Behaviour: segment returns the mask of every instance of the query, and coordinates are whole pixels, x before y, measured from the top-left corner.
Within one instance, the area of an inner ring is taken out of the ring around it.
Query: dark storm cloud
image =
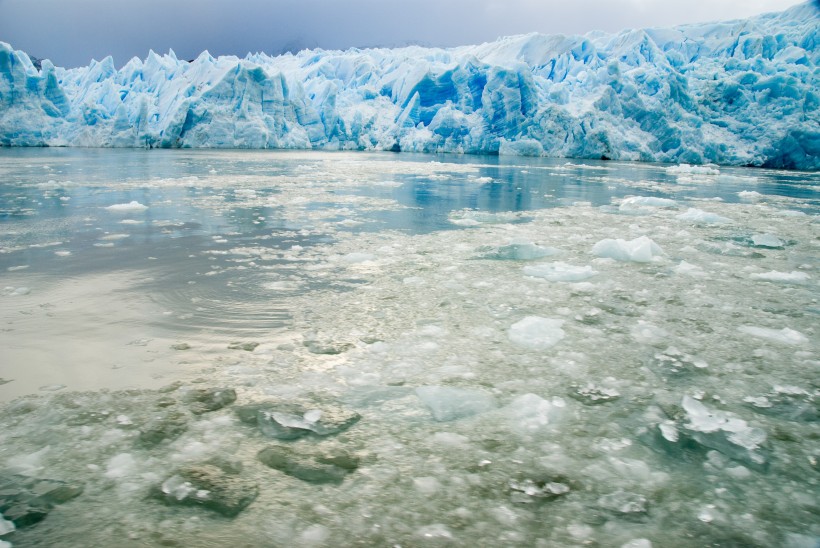
[[[387,0],[165,0],[0,0],[0,39],[39,57],[48,58],[60,66],[79,66],[111,54],[119,66],[134,56],[144,58],[149,49],[164,53],[171,47],[180,58],[193,58],[206,48],[214,55],[231,54],[243,56],[248,52],[261,51],[272,53],[314,47],[332,49],[416,43],[445,46],[479,43],[506,35],[533,32],[574,34],[596,29],[612,31],[628,28],[743,17],[761,11],[783,9],[797,0],[550,0],[421,0],[400,2]]]

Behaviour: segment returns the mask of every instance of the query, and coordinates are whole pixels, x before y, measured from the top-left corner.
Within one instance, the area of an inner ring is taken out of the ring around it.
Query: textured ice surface
[[[589,265],[583,266],[576,266],[567,264],[563,262],[553,262],[523,267],[522,271],[525,275],[537,278],[541,278],[555,282],[576,282],[585,280],[594,276],[597,272]]]
[[[707,175],[718,175],[720,174],[719,170],[714,167],[708,166],[694,166],[687,164],[680,164],[682,165],[672,166],[667,168],[667,172],[675,175],[682,174]]]
[[[679,206],[676,201],[671,199],[665,198],[652,197],[632,196],[621,201],[618,207],[620,212],[637,214],[650,212],[657,208],[675,208]]]
[[[816,6],[808,2],[781,13],[763,15],[744,20],[656,29],[631,29],[615,34],[595,32],[582,36],[532,34],[502,38],[492,43],[447,49],[417,47],[339,51],[309,50],[272,58],[262,53],[214,58],[206,51],[190,62],[178,59],[173,51],[130,60],[118,69],[110,56],[83,68],[64,69],[44,60],[38,70],[27,54],[0,43],[0,145],[40,146],[171,147],[397,150],[418,152],[499,153],[503,155],[596,158],[687,163],[671,167],[668,173],[695,180],[716,178],[721,172],[705,163],[812,169],[820,167],[816,73],[818,61]]]
[[[561,328],[565,321],[560,319],[554,319],[535,316],[529,316],[511,325],[509,329],[508,334],[510,340],[514,343],[521,346],[542,350],[553,346],[565,337],[565,332]]]
[[[660,246],[651,239],[645,236],[628,241],[621,239],[607,239],[597,242],[592,248],[592,254],[598,257],[605,258],[609,258],[619,261],[645,263],[661,257],[664,253]]]
[[[757,234],[752,237],[752,241],[754,245],[758,247],[777,248],[783,247],[784,244],[782,240],[775,235],[767,233],[765,234]]]
[[[471,389],[463,389],[440,386],[424,386],[416,389],[416,394],[430,410],[437,421],[449,421],[470,416],[490,410],[496,407],[495,398],[487,392]]]
[[[804,283],[810,279],[810,276],[805,272],[796,271],[788,272],[769,271],[764,273],[754,273],[750,274],[750,278],[754,280],[760,280],[778,283],[793,284],[799,284]]]
[[[731,223],[733,220],[715,213],[709,212],[696,208],[689,208],[687,211],[681,214],[677,215],[677,219],[684,221],[701,224],[722,224]]]
[[[253,546],[323,545],[621,546],[643,538],[655,546],[789,546],[816,540],[817,444],[817,174],[724,168],[716,175],[669,174],[664,166],[522,158],[267,151],[92,151],[51,149],[4,150],[0,170],[0,287],[30,287],[29,294],[0,294],[2,373],[0,416],[0,472],[84,483],[87,490],[34,525],[2,537],[22,546],[192,545],[215,548],[234,538]],[[201,504],[209,490],[193,478],[229,488],[235,478],[259,488],[258,496],[229,520]],[[664,250],[664,259],[625,264],[591,253],[598,241],[647,237]],[[554,261],[530,256],[554,248],[561,263],[598,272],[586,280],[563,284],[531,276],[523,269]],[[261,408],[304,432],[295,439],[272,439],[259,426]],[[731,224],[685,223],[675,217],[691,206],[734,220]],[[336,409],[336,425],[355,424],[320,437],[314,430]],[[117,215],[103,208],[137,200],[146,212]],[[753,235],[776,234],[783,247],[754,246]],[[736,193],[755,188],[761,199],[743,202]],[[216,395],[234,389],[236,401]]]
[[[113,212],[129,213],[138,212],[142,212],[149,208],[148,207],[136,201],[132,201],[128,203],[116,204],[106,207],[106,209]]]
[[[767,465],[767,460],[760,450],[767,439],[767,434],[762,429],[751,426],[744,420],[731,413],[712,410],[699,401],[689,396],[683,396],[682,406],[686,414],[687,421],[682,427],[695,441],[706,447],[714,449],[731,458],[736,459],[751,465],[762,466]]]
[[[775,329],[746,325],[738,327],[738,331],[763,339],[789,345],[798,345],[808,341],[807,337],[798,331],[785,327],[781,329]]]
[[[530,242],[521,242],[519,243],[511,243],[485,252],[483,256],[487,258],[492,258],[502,260],[533,260],[553,255],[560,251],[556,248],[540,246]]]

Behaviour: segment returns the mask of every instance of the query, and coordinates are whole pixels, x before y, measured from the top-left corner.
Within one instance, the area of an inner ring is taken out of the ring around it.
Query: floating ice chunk
[[[339,260],[344,263],[349,264],[359,264],[369,262],[376,260],[376,256],[372,254],[368,253],[358,252],[354,252],[342,256]]]
[[[681,261],[680,264],[673,268],[673,270],[676,274],[681,275],[696,277],[703,277],[707,276],[706,272],[700,267],[696,265],[689,263],[686,261]]]
[[[441,489],[441,483],[436,478],[428,476],[420,477],[413,478],[414,489],[426,495],[433,495]]]
[[[674,200],[665,198],[638,196],[634,196],[623,199],[618,206],[618,210],[623,213],[633,213],[660,208],[677,208],[679,204]]]
[[[129,238],[130,236],[129,234],[121,233],[117,233],[113,234],[110,234],[103,236],[99,238],[100,240],[111,241],[112,241]]]
[[[19,296],[28,295],[31,291],[31,289],[27,287],[19,287],[15,288],[15,287],[8,286],[3,288],[1,294],[5,296]]]
[[[280,280],[276,281],[264,283],[261,285],[265,289],[276,291],[297,291],[301,287],[301,283],[297,281],[287,280]]]
[[[803,284],[811,278],[806,272],[793,271],[789,273],[776,271],[770,271],[765,273],[756,273],[750,274],[750,279],[756,280],[767,281],[776,283],[795,284]]]
[[[526,433],[532,433],[550,425],[553,425],[561,419],[566,409],[566,402],[563,398],[555,397],[549,400],[530,393],[515,398],[504,410],[514,427]]]
[[[558,249],[551,247],[543,247],[530,242],[525,242],[521,243],[513,243],[499,247],[488,252],[483,255],[484,258],[502,260],[533,260],[553,255],[559,253]]]
[[[820,536],[808,535],[793,533],[787,533],[785,536],[785,541],[784,548],[817,548],[820,544]]]
[[[465,448],[469,447],[469,438],[462,435],[450,432],[437,432],[430,437],[430,442],[440,446]]]
[[[108,460],[105,476],[114,479],[125,477],[133,473],[136,468],[136,462],[133,456],[129,453],[121,453]]]
[[[493,396],[482,390],[457,388],[440,386],[424,386],[416,389],[416,394],[431,411],[435,420],[440,422],[449,421],[471,416],[491,410],[496,407],[496,402]]]
[[[338,433],[348,428],[357,422],[361,417],[358,413],[334,406],[324,406],[320,409],[316,407],[292,404],[260,403],[262,404],[250,404],[239,409],[240,419],[247,422],[255,422],[263,434],[279,439],[297,439],[312,433],[321,436],[326,436]]]
[[[747,422],[732,413],[709,409],[701,402],[687,395],[683,397],[682,403],[688,422],[682,426],[692,438],[703,446],[713,449],[733,459],[743,461],[757,465],[764,465],[766,461],[765,456],[760,451],[767,438],[766,434],[762,429],[749,426]]]
[[[565,333],[561,327],[564,323],[564,320],[547,318],[536,316],[528,316],[512,325],[508,331],[508,337],[514,343],[531,349],[540,350],[546,349],[552,347],[565,337]]]
[[[708,368],[708,363],[704,360],[695,356],[682,352],[672,345],[665,350],[654,355],[649,365],[665,378],[692,374],[699,370],[704,370]]]
[[[347,218],[335,223],[341,226],[348,227],[358,226],[359,225],[364,224],[363,221],[359,221],[354,219],[351,219]]]
[[[528,504],[534,502],[538,499],[552,499],[566,494],[570,492],[571,488],[564,483],[555,481],[537,482],[530,479],[525,479],[521,481],[510,480],[509,485],[512,492],[511,497],[512,502]]]
[[[43,469],[43,459],[50,450],[50,446],[47,446],[42,449],[33,453],[14,456],[8,459],[6,463],[10,471],[23,475],[29,476],[33,476]]]
[[[69,256],[73,253],[70,251],[65,250],[61,250],[59,251],[55,251],[54,253],[56,256],[63,257]]]
[[[634,340],[637,342],[645,344],[657,344],[662,342],[668,338],[669,334],[666,330],[643,320],[639,320],[637,325],[633,326],[631,330],[631,334]]]
[[[0,536],[2,536],[15,531],[16,529],[14,522],[4,519],[0,513]]]
[[[313,524],[302,531],[299,538],[300,540],[299,544],[303,546],[324,546],[330,535],[330,530],[326,527],[320,524]]]
[[[580,386],[576,386],[574,391],[569,395],[587,405],[595,405],[614,401],[620,398],[620,392],[615,388],[597,385],[589,381],[586,385]]]
[[[179,501],[183,500],[193,493],[196,493],[197,490],[190,482],[186,481],[178,475],[174,475],[161,484],[161,491],[166,495],[174,498]]]
[[[585,280],[597,274],[598,273],[589,266],[576,266],[561,262],[554,262],[523,267],[523,273],[527,276],[542,278],[554,282],[576,282]]]
[[[642,538],[633,539],[623,544],[620,548],[652,548],[652,543],[648,539]]]
[[[478,226],[482,224],[500,224],[513,222],[522,220],[521,216],[515,212],[498,212],[494,213],[485,211],[467,210],[452,212],[449,217],[451,223],[461,226],[469,227],[470,226]]]
[[[114,212],[123,213],[141,212],[147,210],[148,206],[142,204],[136,201],[132,201],[128,203],[110,205],[104,209]]]
[[[625,516],[641,515],[646,514],[648,501],[644,496],[634,493],[619,490],[615,492],[603,496],[598,499],[599,506],[613,513]]]
[[[481,223],[473,218],[467,217],[462,218],[454,218],[449,221],[452,223],[460,226],[467,227],[479,226]]]
[[[761,200],[764,195],[756,191],[741,191],[737,193],[740,200],[747,202],[757,202]]]
[[[720,175],[720,170],[714,167],[703,165],[691,165],[686,163],[665,168],[667,173],[675,175]]]
[[[817,422],[820,417],[820,413],[814,401],[814,395],[797,387],[785,387],[775,386],[773,392],[759,396],[747,396],[742,400],[758,413],[775,416],[794,422]]]
[[[434,524],[422,527],[416,531],[416,536],[426,539],[446,539],[451,540],[454,538],[452,534],[446,526],[442,524]]]
[[[281,412],[271,412],[269,415],[272,421],[284,428],[291,429],[310,430],[316,420],[310,420],[307,415],[310,411],[301,416],[293,414]]]
[[[9,542],[1,540],[0,541],[0,548],[13,548],[13,545]]]
[[[803,334],[795,330],[788,328],[783,328],[779,330],[747,325],[738,327],[738,331],[760,338],[779,343],[790,345],[799,345],[808,342],[808,338]]]
[[[707,212],[696,208],[689,208],[687,211],[677,216],[677,219],[698,224],[723,224],[732,223],[732,220],[714,213]]]
[[[752,237],[752,241],[754,246],[758,247],[775,248],[780,248],[784,246],[784,242],[774,235],[769,233],[763,234],[757,234]]]
[[[664,254],[663,250],[652,240],[646,236],[641,237],[628,241],[621,239],[605,239],[598,242],[592,247],[592,254],[598,257],[605,258],[610,258],[620,261],[629,261],[643,263],[652,261]]]

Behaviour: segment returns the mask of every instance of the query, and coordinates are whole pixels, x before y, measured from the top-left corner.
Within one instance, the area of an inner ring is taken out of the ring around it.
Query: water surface
[[[818,174],[807,173],[524,158],[366,153],[42,149],[0,151],[0,402],[0,463],[11,473],[83,483],[84,494],[52,510],[45,521],[2,538],[17,545],[218,545],[228,541],[254,546],[403,545],[616,546],[648,540],[656,546],[812,546],[818,541],[817,318]],[[213,461],[231,461],[243,479],[259,485],[259,498],[231,520],[197,506],[166,505],[152,495],[178,468]],[[361,420],[341,434],[282,443],[239,421],[233,407],[259,401],[308,401],[318,409],[336,406],[361,414]],[[306,482],[265,467],[255,455],[270,443],[301,451],[345,449],[359,457],[359,467],[339,485]],[[188,393],[205,386],[235,389],[237,403],[205,414],[190,414]],[[177,409],[186,429],[156,446],[140,444],[140,431]]]

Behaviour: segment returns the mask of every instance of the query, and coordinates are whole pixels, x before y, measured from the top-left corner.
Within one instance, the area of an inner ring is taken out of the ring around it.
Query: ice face
[[[215,58],[206,52],[190,62],[152,52],[143,60],[133,59],[117,70],[111,57],[74,69],[56,68],[46,60],[38,71],[25,53],[0,43],[0,144],[117,147],[188,147],[391,150],[415,152],[496,153],[504,155],[597,158],[685,163],[668,169],[682,178],[715,178],[721,171],[702,163],[817,169],[817,98],[814,72],[816,65],[816,7],[807,3],[775,15],[762,15],[748,20],[568,37],[533,34],[503,38],[486,44],[448,49],[418,47],[338,51],[308,50],[276,57],[259,54]]]

